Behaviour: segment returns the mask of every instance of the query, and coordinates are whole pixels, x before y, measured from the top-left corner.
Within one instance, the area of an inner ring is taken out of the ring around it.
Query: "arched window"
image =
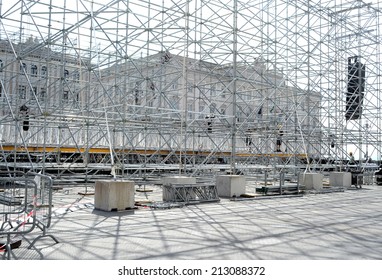
[[[4,61],[0,60],[0,72],[3,72],[3,62]]]
[[[42,77],[46,77],[47,73],[47,67],[46,66],[42,66],[41,69],[41,75]]]
[[[23,73],[24,73],[24,70],[27,71],[26,66],[26,64],[25,63],[21,63],[20,66],[20,72]]]
[[[66,68],[64,71],[64,77],[66,80],[69,76],[69,72]]]
[[[40,89],[40,92],[39,97],[40,101],[44,101],[46,98],[46,90],[44,87]]]

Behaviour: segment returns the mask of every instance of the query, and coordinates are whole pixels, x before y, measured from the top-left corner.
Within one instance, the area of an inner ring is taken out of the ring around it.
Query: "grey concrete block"
[[[244,176],[238,175],[221,175],[216,177],[216,185],[217,191],[219,196],[224,197],[231,197],[235,196],[237,197],[243,194],[245,194],[246,190],[246,180]]]

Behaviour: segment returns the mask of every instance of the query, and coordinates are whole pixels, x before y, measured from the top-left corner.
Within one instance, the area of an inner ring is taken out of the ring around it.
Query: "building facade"
[[[66,53],[65,49],[56,50],[52,47],[41,47],[41,43],[30,37],[24,43],[14,44],[4,40],[0,41],[0,75],[1,137],[2,145],[10,150],[22,149],[48,152],[47,157],[60,161],[65,149],[70,149],[66,157],[74,157],[73,161],[90,162],[101,162],[104,155],[110,152],[115,155],[119,162],[125,162],[125,157],[144,155],[145,160],[164,162],[183,153],[192,156],[203,154],[205,159],[214,161],[217,157],[224,162],[234,151],[247,157],[278,153],[301,154],[309,151],[302,143],[305,135],[311,134],[311,127],[317,127],[320,103],[320,94],[305,91],[289,85],[284,74],[268,67],[260,58],[250,62],[221,65],[213,62],[184,57],[167,52],[159,52],[154,55],[135,59],[125,58],[107,63],[107,67],[91,63],[91,59],[74,53]],[[318,147],[308,147],[314,151]]]

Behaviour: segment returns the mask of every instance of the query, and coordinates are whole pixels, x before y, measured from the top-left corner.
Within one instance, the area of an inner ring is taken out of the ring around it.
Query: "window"
[[[66,80],[69,76],[69,72],[66,68],[64,71],[64,77]]]
[[[25,73],[27,69],[26,68],[26,64],[25,63],[21,63],[20,66],[20,72],[23,73],[24,73],[25,70]]]
[[[69,98],[69,91],[65,90],[63,93],[63,100],[66,104],[68,102]]]
[[[46,89],[45,88],[41,88],[40,90],[39,97],[40,101],[44,101],[46,97]]]
[[[224,100],[226,97],[227,92],[225,91],[224,90],[221,96]]]
[[[210,88],[211,92],[211,96],[215,96],[216,94],[216,87],[215,86],[211,86],[211,90]]]
[[[76,72],[74,72],[73,76],[75,81],[79,81],[80,79],[80,74],[77,70]]]
[[[35,64],[31,65],[31,74],[34,78],[35,76],[36,78],[38,71],[37,65],[33,65]]]
[[[0,60],[0,72],[3,72],[3,62],[4,61]]]
[[[214,114],[216,111],[215,112],[216,108],[216,103],[211,103],[210,108],[210,113]]]
[[[242,107],[238,105],[237,108],[236,113],[237,121],[240,122],[242,118],[243,114],[243,109]]]
[[[0,97],[2,97],[2,84],[0,82]]]
[[[21,85],[20,84],[18,88],[19,94],[19,98],[21,99],[25,99],[26,97],[26,86]]]
[[[41,75],[42,77],[46,77],[47,75],[47,67],[46,66],[42,66],[41,69]]]
[[[226,113],[226,106],[222,106],[220,111],[222,115],[225,115]]]
[[[204,119],[204,117],[202,113],[203,113],[204,109],[205,109],[204,105],[199,104],[199,111],[201,114],[199,114],[199,118],[202,119]]]
[[[140,99],[143,92],[141,88],[141,86],[140,82],[136,81],[138,82],[135,82],[134,93],[134,103],[135,105],[139,105],[141,104],[141,100]]]
[[[263,105],[261,105],[258,110],[257,112],[257,116],[260,118],[262,118],[263,112]]]
[[[96,105],[100,104],[99,103],[99,92],[96,88],[93,93],[94,103]]]
[[[34,96],[36,94],[37,96],[37,87],[32,87],[32,89],[30,91],[30,96]]]
[[[193,92],[193,88],[194,88],[192,84],[188,83],[187,86],[187,92],[192,93]]]
[[[187,107],[188,113],[188,118],[191,119],[193,118],[193,111],[194,109],[193,104],[189,104],[187,105],[188,109]]]
[[[179,97],[175,96],[171,98],[170,103],[171,101],[171,107],[169,108],[178,109],[179,109]]]

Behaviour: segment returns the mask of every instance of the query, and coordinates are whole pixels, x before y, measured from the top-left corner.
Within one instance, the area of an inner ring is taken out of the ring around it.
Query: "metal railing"
[[[33,247],[36,241],[43,237],[49,236],[58,244],[58,240],[53,236],[47,234],[47,230],[50,226],[51,222],[52,204],[52,180],[48,176],[36,173],[26,173],[14,171],[8,172],[0,172],[0,254],[3,253],[3,258],[10,259],[12,254],[12,250],[20,246],[23,238],[37,228],[41,230],[42,234],[35,238],[30,244],[29,249]]]
[[[49,176],[38,173],[28,172],[26,176],[34,176],[34,180],[37,185],[36,208],[36,225],[42,232],[42,234],[35,238],[28,248],[32,248],[36,242],[40,239],[44,237],[49,237],[53,239],[56,243],[60,242],[52,235],[47,233],[47,229],[51,226],[52,210],[53,202],[52,204],[53,195],[52,197],[53,184],[53,180]]]

